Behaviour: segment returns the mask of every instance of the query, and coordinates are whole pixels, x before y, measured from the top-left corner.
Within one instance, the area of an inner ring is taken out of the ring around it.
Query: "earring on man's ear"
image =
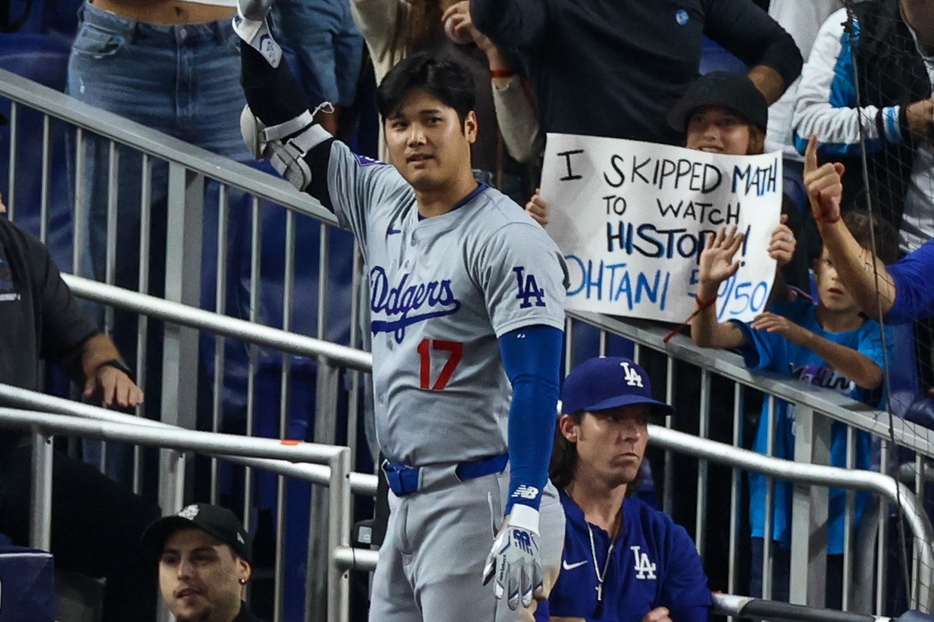
[[[246,579],[242,578],[240,578],[239,581],[240,585],[245,585],[247,581]]]

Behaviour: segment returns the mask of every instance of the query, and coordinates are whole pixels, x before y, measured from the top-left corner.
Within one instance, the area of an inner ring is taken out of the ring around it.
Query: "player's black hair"
[[[886,264],[894,263],[898,256],[898,234],[894,227],[887,221],[867,211],[861,210],[846,211],[842,216],[843,221],[854,238],[862,248],[871,252],[880,260]],[[823,246],[818,235],[818,246],[816,258],[820,256]]]
[[[578,457],[576,444],[569,441],[561,432],[560,427],[556,425],[554,445],[549,468],[549,478],[558,489],[564,490],[573,481],[575,469]],[[643,473],[640,467],[635,479],[627,485],[626,496],[633,496],[641,486],[643,479]],[[582,421],[585,411],[581,410],[568,415],[579,425]]]
[[[383,79],[377,90],[377,109],[383,121],[398,112],[404,101],[415,91],[423,90],[438,98],[441,102],[455,110],[462,124],[470,111],[475,110],[476,98],[476,89],[474,79],[465,66],[458,62],[447,58],[439,58],[423,53],[419,53],[407,57],[392,68]]]

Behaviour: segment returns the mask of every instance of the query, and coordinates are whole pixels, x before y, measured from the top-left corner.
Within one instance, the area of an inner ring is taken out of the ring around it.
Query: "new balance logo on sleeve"
[[[657,578],[655,572],[657,565],[651,562],[647,554],[641,552],[641,546],[631,546],[630,549],[632,550],[635,560],[634,570],[636,571],[636,578],[642,580]]]
[[[518,293],[516,299],[521,300],[520,308],[527,308],[532,306],[531,299],[535,299],[535,306],[542,307],[547,306],[544,300],[545,294],[545,290],[538,287],[537,282],[533,274],[524,275],[525,268],[520,266],[512,269],[516,275],[518,289]]]
[[[512,498],[520,498],[529,500],[533,500],[537,498],[540,492],[538,488],[522,484],[511,494]]]

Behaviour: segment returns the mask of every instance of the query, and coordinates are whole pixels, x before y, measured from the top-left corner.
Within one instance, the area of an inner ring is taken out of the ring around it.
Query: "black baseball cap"
[[[668,113],[667,120],[670,127],[680,132],[686,132],[688,119],[694,111],[704,106],[721,106],[729,109],[744,117],[748,122],[764,131],[766,130],[768,115],[768,105],[764,96],[746,75],[718,71],[703,75],[690,85],[684,96]]]
[[[634,404],[648,404],[652,416],[662,416],[673,413],[673,408],[669,405],[653,399],[648,375],[643,368],[628,358],[620,357],[600,357],[590,359],[579,365],[565,378],[561,394],[563,413],[572,414],[580,411],[597,412]]]
[[[166,540],[178,530],[196,528],[231,546],[234,551],[247,562],[251,562],[252,554],[252,539],[241,523],[230,510],[214,505],[202,503],[188,505],[175,515],[163,517],[152,523],[144,532],[142,538],[143,545],[157,554],[161,554]]]

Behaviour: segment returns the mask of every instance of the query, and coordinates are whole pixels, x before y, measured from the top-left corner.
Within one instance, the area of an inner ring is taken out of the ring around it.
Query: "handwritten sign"
[[[782,194],[782,162],[780,153],[751,156],[732,156],[627,140],[557,134],[548,134],[541,193],[549,208],[547,229],[565,255],[570,275],[567,308],[680,323],[694,311],[699,259],[707,235],[725,225],[735,225],[747,236],[735,259],[742,264],[738,272],[721,286],[716,310],[721,321],[732,319],[748,321],[764,311],[777,264],[767,253],[770,237],[780,221]]]

